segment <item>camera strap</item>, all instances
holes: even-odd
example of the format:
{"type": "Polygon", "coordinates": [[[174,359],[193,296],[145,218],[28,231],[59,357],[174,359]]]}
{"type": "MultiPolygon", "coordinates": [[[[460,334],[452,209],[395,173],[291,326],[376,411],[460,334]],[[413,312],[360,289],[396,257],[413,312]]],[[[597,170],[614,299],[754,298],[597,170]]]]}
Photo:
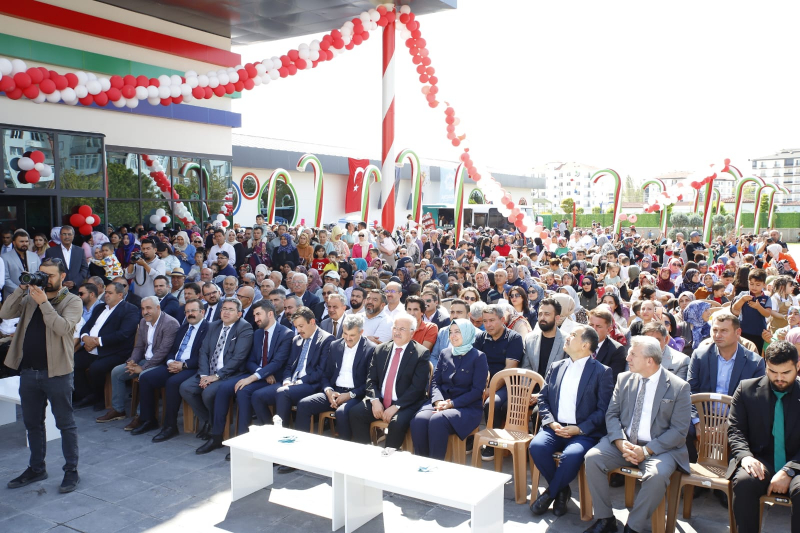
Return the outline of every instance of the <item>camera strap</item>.
{"type": "Polygon", "coordinates": [[[49,299],[50,304],[54,307],[63,301],[69,293],[69,289],[66,287],[62,287],[62,288],[59,292],[56,297],[50,300],[49,299]]]}

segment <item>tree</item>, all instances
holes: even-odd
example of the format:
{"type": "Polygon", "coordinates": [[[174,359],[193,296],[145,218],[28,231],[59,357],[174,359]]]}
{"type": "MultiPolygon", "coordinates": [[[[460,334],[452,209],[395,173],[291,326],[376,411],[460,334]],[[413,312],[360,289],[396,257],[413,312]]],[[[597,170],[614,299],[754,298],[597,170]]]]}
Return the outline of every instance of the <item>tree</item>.
{"type": "Polygon", "coordinates": [[[582,207],[580,207],[576,209],[576,214],[580,215],[584,214],[584,208],[582,207]]]}
{"type": "Polygon", "coordinates": [[[622,199],[623,202],[627,202],[644,203],[644,193],[638,183],[628,174],[623,182],[622,199]]]}
{"type": "Polygon", "coordinates": [[[574,204],[574,200],[571,198],[566,198],[561,202],[560,206],[562,210],[565,214],[572,214],[573,212],[574,204]]]}
{"type": "Polygon", "coordinates": [[[601,214],[602,209],[598,206],[592,208],[592,214],[601,214]]]}
{"type": "Polygon", "coordinates": [[[768,215],[769,203],[769,199],[767,194],[762,194],[760,206],[761,206],[761,213],[767,213],[768,215]]]}

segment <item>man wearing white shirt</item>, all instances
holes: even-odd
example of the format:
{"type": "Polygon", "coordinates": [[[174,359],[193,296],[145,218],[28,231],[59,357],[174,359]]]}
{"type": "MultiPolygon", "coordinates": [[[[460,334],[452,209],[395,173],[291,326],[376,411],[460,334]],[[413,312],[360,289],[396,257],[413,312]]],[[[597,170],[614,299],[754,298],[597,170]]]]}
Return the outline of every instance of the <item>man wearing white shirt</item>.
{"type": "Polygon", "coordinates": [[[229,258],[229,264],[236,264],[236,252],[232,245],[226,242],[224,230],[218,228],[214,230],[214,244],[209,251],[206,266],[210,267],[214,263],[217,261],[217,254],[222,251],[228,252],[229,258]]]}
{"type": "Polygon", "coordinates": [[[132,280],[136,283],[134,290],[136,294],[142,297],[155,295],[153,284],[154,279],[165,274],[165,263],[155,255],[155,243],[149,239],[143,239],[141,245],[141,251],[142,257],[136,262],[131,262],[125,273],[125,279],[132,280]]]}
{"type": "Polygon", "coordinates": [[[662,349],[657,340],[645,335],[633,336],[627,358],[630,370],[619,375],[605,418],[607,434],[585,457],[585,467],[589,488],[593,498],[594,515],[598,520],[585,531],[593,533],[609,533],[619,530],[611,506],[611,493],[608,489],[607,472],[620,467],[637,468],[643,473],[641,488],[636,497],[624,531],[642,532],[648,525],[652,515],[665,496],[669,479],[677,467],[686,473],[690,469],[688,452],[685,443],[691,419],[691,391],[688,383],[661,367],[662,349]]]}
{"type": "Polygon", "coordinates": [[[543,429],[534,437],[529,449],[532,458],[548,483],[548,487],[531,505],[532,512],[536,515],[544,514],[555,500],[554,513],[558,517],[566,513],[566,507],[571,495],[569,484],[577,475],[584,461],[584,455],[605,435],[605,415],[611,396],[614,384],[612,371],[591,356],[597,349],[598,335],[590,326],[579,326],[570,333],[565,342],[564,349],[569,358],[555,362],[548,371],[538,400],[539,412],[543,429]],[[563,452],[558,468],[552,458],[555,452],[563,452]]]}
{"type": "Polygon", "coordinates": [[[88,265],[83,248],[72,245],[76,231],[71,225],[63,225],[60,230],[60,235],[61,245],[48,248],[45,252],[45,257],[61,259],[65,264],[67,275],[64,285],[69,288],[71,292],[77,293],[78,288],[89,276],[88,265]]]}
{"type": "Polygon", "coordinates": [[[384,293],[377,289],[373,289],[368,292],[364,305],[365,313],[364,335],[372,342],[379,345],[392,339],[392,322],[385,313],[386,297],[384,293]]]}
{"type": "Polygon", "coordinates": [[[393,320],[396,315],[404,310],[404,307],[400,301],[402,294],[402,287],[400,283],[394,282],[390,282],[386,284],[385,292],[387,304],[384,311],[389,320],[393,320]]]}

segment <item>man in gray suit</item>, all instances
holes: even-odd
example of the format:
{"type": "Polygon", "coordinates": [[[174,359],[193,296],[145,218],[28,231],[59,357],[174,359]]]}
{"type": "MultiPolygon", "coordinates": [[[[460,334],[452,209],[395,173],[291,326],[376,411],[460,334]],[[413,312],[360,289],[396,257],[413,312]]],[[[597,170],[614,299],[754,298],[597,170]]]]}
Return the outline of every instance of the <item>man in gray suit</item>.
{"type": "Polygon", "coordinates": [[[538,319],[539,328],[534,330],[524,338],[524,353],[522,358],[521,367],[539,373],[543,378],[552,364],[566,357],[564,351],[565,338],[556,325],[561,312],[561,304],[553,298],[546,298],[540,303],[538,319]]]}
{"type": "Polygon", "coordinates": [[[64,285],[69,288],[72,293],[77,294],[78,288],[89,276],[89,270],[85,255],[83,248],[73,244],[75,233],[75,229],[69,225],[65,225],[61,227],[60,233],[61,245],[48,248],[45,252],[45,257],[61,259],[64,263],[67,271],[67,276],[64,285]]]}
{"type": "Polygon", "coordinates": [[[12,249],[2,254],[2,258],[5,264],[4,296],[7,298],[14,292],[19,285],[19,278],[22,272],[34,272],[39,270],[40,260],[36,253],[28,251],[29,243],[29,235],[24,229],[18,229],[13,233],[12,249]]]}
{"type": "Polygon", "coordinates": [[[661,366],[671,372],[682,380],[687,380],[690,358],[686,355],[674,349],[667,345],[667,341],[668,333],[664,324],[659,321],[655,321],[645,325],[642,330],[642,334],[655,338],[659,343],[662,349],[662,357],[661,366]]]}
{"type": "Polygon", "coordinates": [[[631,510],[624,531],[634,533],[644,531],[657,507],[665,496],[669,480],[676,468],[689,472],[689,458],[685,443],[691,416],[691,393],[689,384],[661,367],[662,349],[658,342],[651,337],[640,335],[632,338],[627,358],[630,370],[619,375],[606,416],[607,435],[586,455],[585,462],[588,483],[593,500],[594,514],[598,520],[584,533],[610,533],[618,531],[611,504],[611,493],[608,489],[607,472],[620,467],[637,468],[643,473],[642,485],[631,510]]]}
{"type": "Polygon", "coordinates": [[[326,302],[326,306],[328,313],[328,317],[321,321],[320,328],[324,331],[333,335],[334,340],[342,337],[342,329],[344,314],[347,308],[345,297],[338,293],[333,293],[328,296],[326,302]]]}
{"type": "MultiPolygon", "coordinates": [[[[241,302],[233,297],[222,301],[221,319],[211,323],[200,350],[197,376],[186,380],[180,385],[180,394],[191,406],[202,426],[196,438],[211,439],[210,430],[211,413],[215,407],[215,397],[221,382],[232,379],[238,380],[242,376],[246,361],[251,349],[253,337],[253,327],[243,319],[241,302]]],[[[221,437],[218,442],[214,441],[207,447],[203,445],[195,451],[202,454],[221,446],[221,437]]]]}

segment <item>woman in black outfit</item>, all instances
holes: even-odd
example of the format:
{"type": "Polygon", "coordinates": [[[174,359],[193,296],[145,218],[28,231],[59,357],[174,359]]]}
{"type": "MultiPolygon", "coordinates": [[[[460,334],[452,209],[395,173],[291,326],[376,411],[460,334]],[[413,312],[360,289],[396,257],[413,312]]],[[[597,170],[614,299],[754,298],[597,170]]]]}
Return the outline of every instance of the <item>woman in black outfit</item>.
{"type": "Polygon", "coordinates": [[[280,238],[280,245],[273,251],[272,260],[273,268],[282,268],[286,263],[290,262],[295,265],[299,264],[299,254],[296,247],[292,241],[292,236],[285,232],[280,238]]]}

